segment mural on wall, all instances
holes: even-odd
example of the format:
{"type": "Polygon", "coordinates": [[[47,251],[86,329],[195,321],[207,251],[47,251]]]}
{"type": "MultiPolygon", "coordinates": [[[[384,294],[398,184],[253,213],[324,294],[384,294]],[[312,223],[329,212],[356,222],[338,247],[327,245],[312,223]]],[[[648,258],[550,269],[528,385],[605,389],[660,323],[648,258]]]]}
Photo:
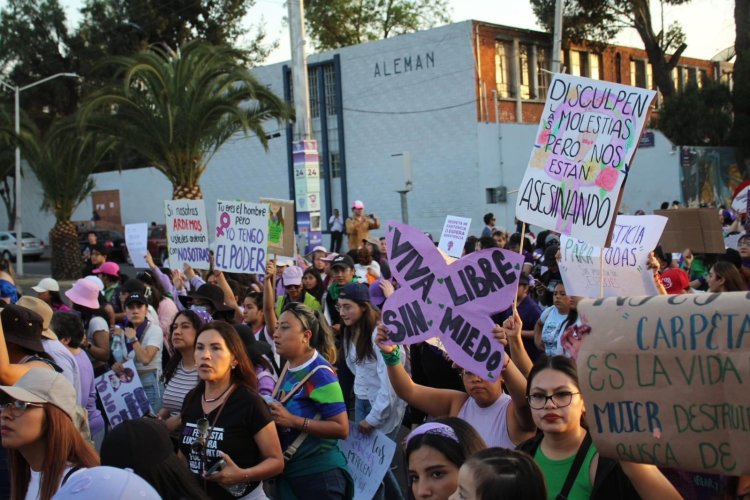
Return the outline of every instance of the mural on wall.
{"type": "Polygon", "coordinates": [[[739,164],[737,152],[734,148],[720,147],[701,147],[683,146],[680,152],[680,177],[684,202],[689,207],[731,205],[732,196],[735,190],[742,182],[750,177],[750,162],[746,161],[744,165],[739,164]]]}

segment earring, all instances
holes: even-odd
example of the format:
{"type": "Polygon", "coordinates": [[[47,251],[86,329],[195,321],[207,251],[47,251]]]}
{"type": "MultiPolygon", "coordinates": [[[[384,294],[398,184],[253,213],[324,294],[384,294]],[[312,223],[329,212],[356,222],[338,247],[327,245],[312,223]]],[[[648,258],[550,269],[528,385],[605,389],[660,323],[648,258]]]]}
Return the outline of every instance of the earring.
{"type": "Polygon", "coordinates": [[[232,370],[233,370],[237,367],[236,363],[235,365],[232,365],[232,370]]]}

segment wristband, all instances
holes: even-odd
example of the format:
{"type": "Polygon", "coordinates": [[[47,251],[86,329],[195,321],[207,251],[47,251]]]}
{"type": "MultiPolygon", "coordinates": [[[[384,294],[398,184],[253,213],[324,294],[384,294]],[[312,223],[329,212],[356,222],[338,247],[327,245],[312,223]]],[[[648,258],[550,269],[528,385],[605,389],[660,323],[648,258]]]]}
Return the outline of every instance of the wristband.
{"type": "Polygon", "coordinates": [[[132,338],[127,338],[126,336],[126,341],[128,345],[131,345],[138,341],[138,339],[136,337],[132,338]]]}
{"type": "Polygon", "coordinates": [[[307,433],[308,428],[309,424],[309,418],[305,418],[303,422],[303,425],[301,431],[303,433],[307,433]]]}
{"type": "Polygon", "coordinates": [[[396,345],[396,348],[392,352],[388,353],[381,351],[381,354],[386,365],[389,366],[395,366],[401,363],[400,351],[400,347],[396,345]]]}

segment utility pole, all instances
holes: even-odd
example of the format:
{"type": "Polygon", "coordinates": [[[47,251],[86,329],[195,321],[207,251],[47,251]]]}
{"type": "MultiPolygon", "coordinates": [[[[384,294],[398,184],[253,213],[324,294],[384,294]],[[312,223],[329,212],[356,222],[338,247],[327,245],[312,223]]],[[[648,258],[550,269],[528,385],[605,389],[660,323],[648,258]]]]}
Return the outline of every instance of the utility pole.
{"type": "Polygon", "coordinates": [[[564,0],[556,0],[555,5],[554,28],[553,33],[552,56],[551,72],[554,74],[560,72],[561,64],[561,47],[563,23],[564,0]]]}
{"type": "MultiPolygon", "coordinates": [[[[305,29],[303,0],[287,0],[289,19],[292,63],[291,67],[295,115],[294,134],[292,146],[295,192],[296,220],[299,234],[303,237],[305,255],[322,242],[320,223],[320,191],[319,158],[317,144],[313,137],[310,108],[307,66],[305,44],[305,29]]],[[[324,108],[320,112],[327,112],[324,108]]]]}

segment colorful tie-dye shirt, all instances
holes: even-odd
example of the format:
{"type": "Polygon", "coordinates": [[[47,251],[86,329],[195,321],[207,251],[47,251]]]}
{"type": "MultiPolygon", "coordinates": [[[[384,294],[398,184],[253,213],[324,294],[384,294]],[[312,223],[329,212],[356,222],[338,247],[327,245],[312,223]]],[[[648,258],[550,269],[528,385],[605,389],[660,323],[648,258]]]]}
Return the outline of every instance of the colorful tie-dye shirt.
{"type": "MultiPolygon", "coordinates": [[[[291,391],[305,376],[318,366],[323,365],[328,367],[317,370],[313,375],[294,395],[285,405],[286,409],[292,414],[313,420],[317,413],[323,421],[346,411],[343,394],[336,375],[326,360],[316,352],[312,359],[300,366],[288,369],[283,380],[277,399],[281,400],[287,392],[291,391]]],[[[294,456],[298,458],[326,451],[336,446],[336,439],[324,439],[309,435],[304,441],[294,456]]],[[[280,429],[279,435],[282,449],[286,450],[298,436],[300,431],[296,429],[280,429]]]]}

